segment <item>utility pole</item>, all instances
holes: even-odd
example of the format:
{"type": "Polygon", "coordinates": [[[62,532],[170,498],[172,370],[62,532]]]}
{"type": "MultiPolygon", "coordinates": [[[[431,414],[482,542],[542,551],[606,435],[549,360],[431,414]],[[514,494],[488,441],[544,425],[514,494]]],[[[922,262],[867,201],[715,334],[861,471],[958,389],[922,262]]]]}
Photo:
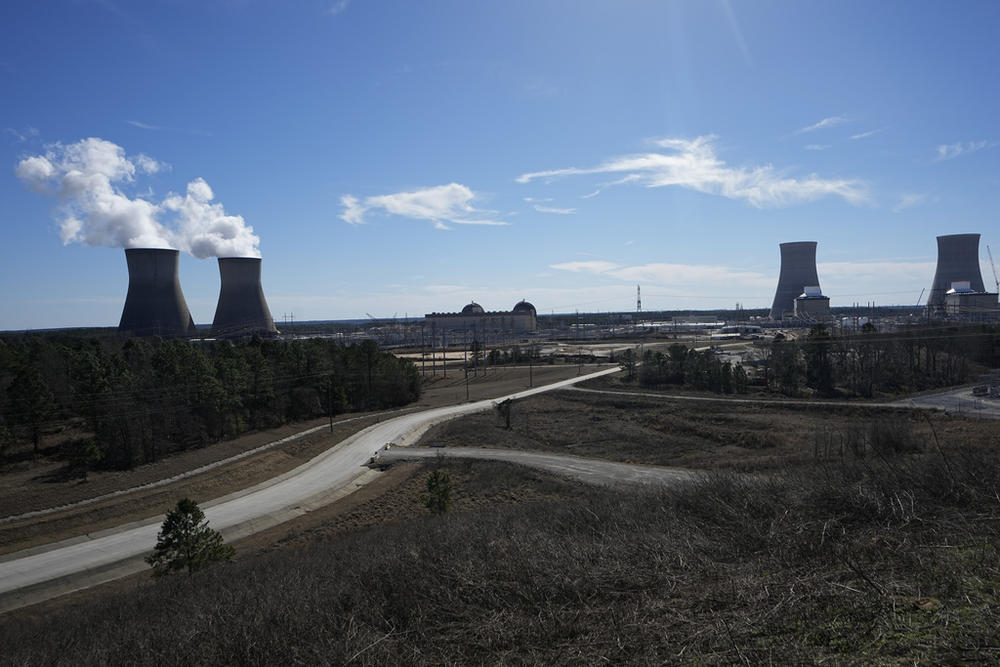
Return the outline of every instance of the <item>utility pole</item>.
{"type": "Polygon", "coordinates": [[[329,422],[329,429],[332,434],[333,428],[332,398],[332,376],[328,376],[327,389],[328,408],[329,422]]]}

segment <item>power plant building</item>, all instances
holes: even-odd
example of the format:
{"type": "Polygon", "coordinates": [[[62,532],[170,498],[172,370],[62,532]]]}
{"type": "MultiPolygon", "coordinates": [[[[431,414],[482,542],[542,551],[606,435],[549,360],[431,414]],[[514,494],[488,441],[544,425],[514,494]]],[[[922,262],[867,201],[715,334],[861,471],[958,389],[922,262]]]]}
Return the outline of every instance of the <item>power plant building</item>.
{"type": "Polygon", "coordinates": [[[817,284],[816,286],[806,286],[803,293],[794,299],[794,315],[796,318],[808,321],[817,321],[826,320],[831,318],[830,301],[829,297],[822,295],[820,288],[817,284]]]}
{"type": "Polygon", "coordinates": [[[468,303],[459,313],[431,313],[425,315],[425,322],[437,331],[460,330],[473,331],[485,333],[514,332],[524,332],[535,331],[537,327],[537,315],[535,307],[529,302],[522,300],[516,304],[511,311],[485,311],[482,306],[475,302],[468,303]]]}
{"type": "MultiPolygon", "coordinates": [[[[800,242],[789,242],[779,244],[781,261],[777,288],[770,312],[770,319],[780,320],[786,317],[796,315],[796,299],[801,296],[809,298],[806,292],[807,287],[814,288],[821,299],[825,299],[827,314],[829,310],[829,299],[819,293],[819,282],[816,265],[816,255],[817,241],[804,241],[800,242]]],[[[803,304],[805,311],[810,311],[815,307],[810,303],[803,304]]]]}
{"type": "Polygon", "coordinates": [[[261,259],[248,257],[218,258],[221,282],[220,293],[212,328],[213,336],[223,338],[256,335],[272,337],[278,333],[264,295],[261,282],[261,259]]]}
{"type": "Polygon", "coordinates": [[[144,249],[125,249],[129,278],[129,285],[118,331],[123,334],[137,336],[183,337],[194,334],[194,323],[181,290],[178,275],[179,251],[171,249],[144,249]]]}
{"type": "MultiPolygon", "coordinates": [[[[986,293],[981,273],[979,258],[979,246],[980,234],[976,233],[937,236],[938,254],[936,270],[926,306],[929,313],[933,316],[947,315],[946,295],[955,283],[968,283],[970,292],[986,293]]],[[[954,299],[960,301],[966,297],[959,296],[954,299]]]]}
{"type": "Polygon", "coordinates": [[[951,288],[944,294],[944,311],[948,318],[965,321],[976,322],[991,322],[996,321],[1000,310],[998,303],[998,294],[973,290],[969,281],[954,282],[951,288]]]}

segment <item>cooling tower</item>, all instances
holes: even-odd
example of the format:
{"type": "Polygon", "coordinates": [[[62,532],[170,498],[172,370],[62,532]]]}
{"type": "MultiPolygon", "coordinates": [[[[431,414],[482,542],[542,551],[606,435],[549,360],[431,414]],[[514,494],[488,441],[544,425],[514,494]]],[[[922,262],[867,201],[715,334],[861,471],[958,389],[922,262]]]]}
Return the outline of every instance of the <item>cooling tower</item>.
{"type": "Polygon", "coordinates": [[[937,236],[938,254],[936,271],[926,305],[929,311],[941,313],[945,306],[945,294],[951,287],[953,282],[969,281],[971,290],[984,293],[985,289],[981,274],[978,249],[980,237],[978,233],[937,236]]]}
{"type": "Polygon", "coordinates": [[[274,336],[277,331],[263,293],[261,282],[261,258],[231,257],[218,259],[221,279],[220,294],[213,324],[213,335],[217,337],[232,337],[256,334],[266,336],[274,336]]]}
{"type": "Polygon", "coordinates": [[[806,286],[820,286],[816,268],[816,254],[817,242],[810,241],[782,243],[779,245],[781,258],[779,278],[775,295],[770,314],[771,319],[780,320],[784,312],[794,312],[794,299],[804,292],[806,286]]]}
{"type": "Polygon", "coordinates": [[[125,249],[130,282],[118,332],[138,336],[153,336],[176,337],[189,335],[194,332],[194,324],[181,290],[178,278],[179,251],[170,249],[125,249]]]}

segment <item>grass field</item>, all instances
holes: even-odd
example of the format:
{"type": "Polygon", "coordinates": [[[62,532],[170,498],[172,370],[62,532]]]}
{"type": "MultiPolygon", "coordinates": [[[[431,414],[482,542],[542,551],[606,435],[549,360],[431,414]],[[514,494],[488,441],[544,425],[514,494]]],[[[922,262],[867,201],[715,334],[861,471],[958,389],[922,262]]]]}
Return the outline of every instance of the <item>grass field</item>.
{"type": "MultiPolygon", "coordinates": [[[[497,464],[465,464],[456,483],[456,495],[509,487],[526,502],[483,504],[440,517],[422,515],[380,527],[292,539],[261,555],[36,616],[26,610],[6,617],[0,632],[0,662],[7,664],[444,664],[592,664],[602,662],[723,664],[828,662],[877,664],[995,662],[1000,659],[996,628],[1000,620],[1000,502],[997,498],[1000,458],[975,450],[947,454],[822,464],[755,477],[717,472],[690,486],[656,494],[614,492],[576,487],[497,464]]],[[[422,480],[430,465],[413,475],[422,480]]]]}
{"type": "Polygon", "coordinates": [[[926,412],[865,407],[830,407],[675,401],[640,396],[599,394],[565,390],[516,402],[511,409],[511,427],[509,431],[496,411],[471,415],[433,427],[424,437],[422,443],[455,446],[482,446],[555,452],[627,462],[704,469],[763,471],[799,464],[855,458],[860,455],[876,456],[881,452],[913,452],[936,446],[994,446],[997,442],[997,422],[926,412]]]}
{"type": "Polygon", "coordinates": [[[423,442],[537,449],[702,469],[707,473],[690,484],[654,493],[628,489],[599,489],[496,462],[440,462],[392,467],[384,485],[241,543],[237,560],[196,574],[158,581],[144,578],[6,614],[0,623],[0,664],[509,664],[680,663],[721,664],[834,664],[997,663],[1000,654],[1000,460],[994,423],[918,413],[887,413],[859,406],[832,410],[778,406],[698,404],[567,391],[515,403],[510,431],[495,414],[472,415],[432,429],[423,442]],[[437,465],[451,476],[456,500],[452,513],[432,517],[421,503],[425,479],[437,465]]]}

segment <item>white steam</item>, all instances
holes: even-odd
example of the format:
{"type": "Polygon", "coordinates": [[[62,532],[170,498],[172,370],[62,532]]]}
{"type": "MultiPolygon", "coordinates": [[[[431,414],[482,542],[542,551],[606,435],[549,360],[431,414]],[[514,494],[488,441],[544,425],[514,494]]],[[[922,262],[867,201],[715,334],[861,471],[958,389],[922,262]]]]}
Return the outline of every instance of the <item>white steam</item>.
{"type": "Polygon", "coordinates": [[[137,173],[153,174],[170,168],[143,153],[129,158],[122,147],[98,138],[89,138],[69,145],[55,144],[48,146],[45,154],[25,158],[16,166],[15,173],[32,191],[55,198],[59,203],[57,218],[63,243],[79,242],[87,245],[123,248],[177,248],[198,257],[260,257],[259,239],[241,216],[227,215],[221,203],[213,203],[214,193],[201,177],[189,182],[186,196],[171,193],[158,205],[139,196],[129,197],[122,188],[133,184],[137,173]]]}

